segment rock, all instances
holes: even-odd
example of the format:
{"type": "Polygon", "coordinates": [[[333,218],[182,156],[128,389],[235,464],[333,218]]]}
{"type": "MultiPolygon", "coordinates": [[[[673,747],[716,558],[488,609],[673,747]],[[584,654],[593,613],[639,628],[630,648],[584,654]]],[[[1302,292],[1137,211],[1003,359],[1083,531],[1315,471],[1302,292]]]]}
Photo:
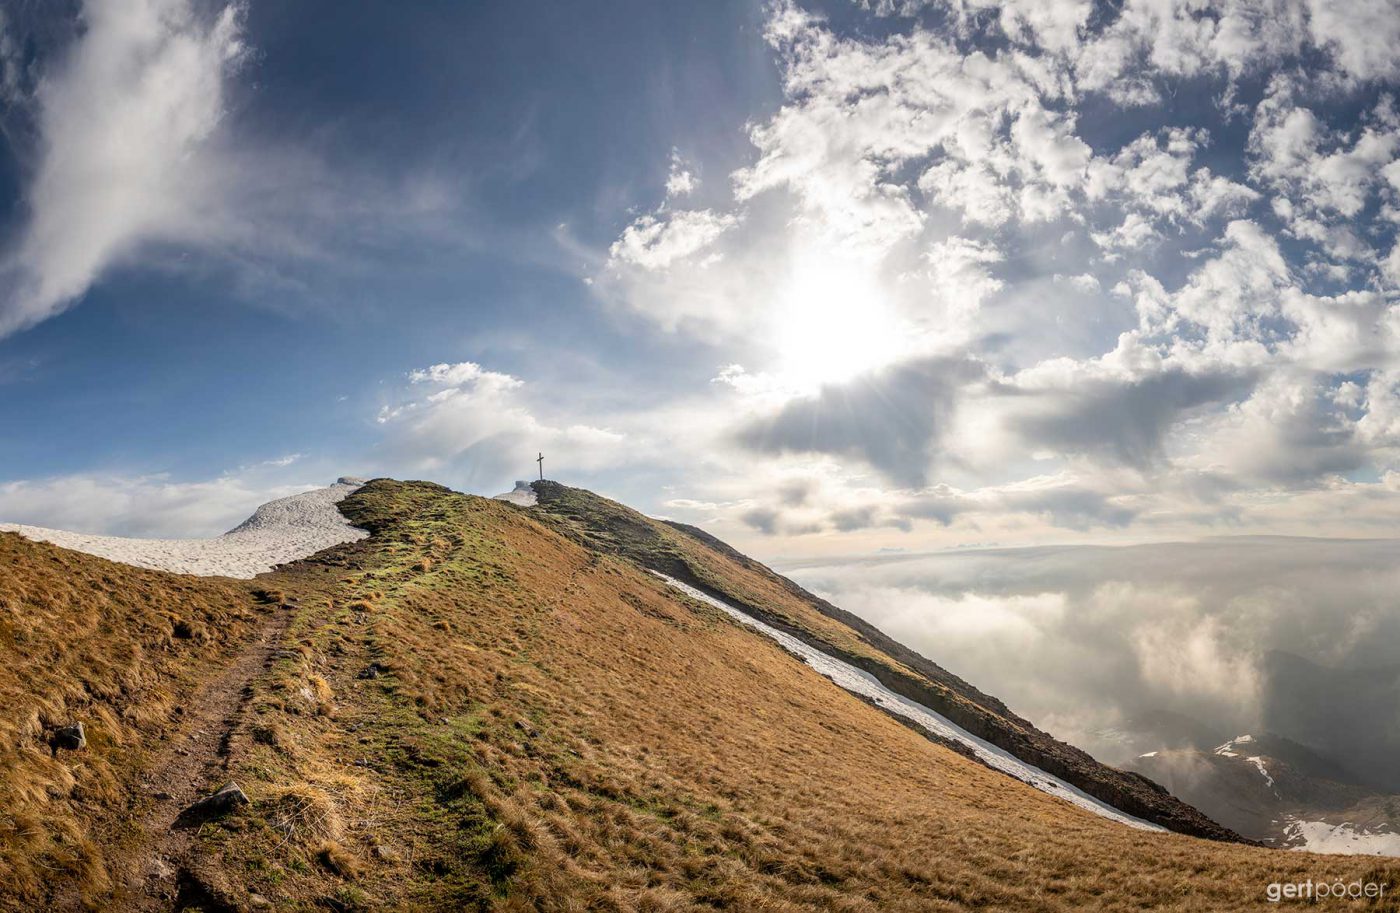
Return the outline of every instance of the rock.
{"type": "Polygon", "coordinates": [[[270,909],[275,905],[268,898],[256,893],[250,893],[248,896],[248,906],[253,909],[270,909]]]}
{"type": "Polygon", "coordinates": [[[84,749],[87,743],[84,727],[82,722],[57,728],[52,737],[51,744],[55,754],[57,750],[62,749],[72,751],[76,751],[84,749]]]}
{"type": "Polygon", "coordinates": [[[230,781],[214,793],[193,803],[181,812],[177,819],[177,824],[191,824],[203,822],[228,813],[241,806],[248,804],[250,800],[236,782],[230,781]]]}
{"type": "Polygon", "coordinates": [[[374,851],[375,855],[382,861],[387,862],[397,862],[402,858],[401,854],[396,850],[390,847],[381,844],[375,846],[374,851]]]}

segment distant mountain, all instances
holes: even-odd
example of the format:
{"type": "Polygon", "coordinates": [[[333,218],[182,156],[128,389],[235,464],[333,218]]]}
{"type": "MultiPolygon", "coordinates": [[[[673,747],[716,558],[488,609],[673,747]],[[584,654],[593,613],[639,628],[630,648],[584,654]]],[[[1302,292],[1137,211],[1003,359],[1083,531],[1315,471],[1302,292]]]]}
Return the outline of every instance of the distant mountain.
{"type": "Polygon", "coordinates": [[[1208,750],[1194,747],[1167,748],[1146,752],[1127,766],[1163,784],[1174,795],[1203,810],[1228,827],[1267,844],[1325,852],[1366,852],[1400,856],[1400,796],[1384,795],[1358,781],[1358,777],[1338,761],[1280,735],[1240,735],[1208,750]]]}

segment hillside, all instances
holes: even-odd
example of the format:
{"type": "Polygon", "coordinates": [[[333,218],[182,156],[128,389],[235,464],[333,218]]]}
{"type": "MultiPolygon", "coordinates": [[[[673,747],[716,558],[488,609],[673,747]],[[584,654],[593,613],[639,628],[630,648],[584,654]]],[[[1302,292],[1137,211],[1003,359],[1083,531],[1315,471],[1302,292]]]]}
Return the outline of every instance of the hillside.
{"type": "Polygon", "coordinates": [[[593,549],[624,556],[644,568],[659,571],[717,597],[821,650],[868,672],[893,691],[930,708],[965,729],[1118,808],[1171,830],[1214,839],[1239,840],[1239,836],[1177,800],[1149,779],[1101,765],[1085,753],[1046,734],[1011,712],[1004,704],[880,632],[875,626],[817,597],[695,527],[656,521],[592,493],[548,482],[536,482],[539,507],[562,521],[565,528],[593,549]]]}
{"type": "MultiPolygon", "coordinates": [[[[142,570],[0,533],[0,695],[8,709],[0,755],[0,905],[5,909],[200,910],[959,910],[1256,910],[1269,883],[1345,879],[1400,884],[1400,865],[1371,857],[1316,856],[1123,826],[992,770],[837,686],[775,642],[704,600],[686,597],[648,572],[656,569],[834,654],[997,744],[1014,745],[1106,792],[1144,805],[1129,812],[1223,839],[1231,836],[1139,778],[1114,773],[1054,742],[995,701],[697,531],[662,524],[579,490],[540,484],[534,508],[457,494],[435,485],[377,480],[340,502],[343,514],[371,534],[245,582],[142,570]],[[232,779],[250,801],[203,813],[181,810],[232,779]],[[50,747],[58,725],[85,723],[87,747],[72,751],[50,747]]],[[[1390,897],[1368,909],[1397,909],[1390,897]]]]}

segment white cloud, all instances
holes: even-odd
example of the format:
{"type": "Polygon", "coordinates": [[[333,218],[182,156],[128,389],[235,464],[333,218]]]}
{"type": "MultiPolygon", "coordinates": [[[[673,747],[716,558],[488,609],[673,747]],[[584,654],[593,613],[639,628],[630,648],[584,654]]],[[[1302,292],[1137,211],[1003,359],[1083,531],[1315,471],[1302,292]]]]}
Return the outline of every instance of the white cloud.
{"type": "Polygon", "coordinates": [[[1314,43],[1332,53],[1340,66],[1347,73],[1363,80],[1393,78],[1400,74],[1400,63],[1394,51],[1400,41],[1400,11],[1392,0],[1356,0],[1340,5],[1324,0],[1308,0],[1309,25],[1314,43]]]}
{"type": "Polygon", "coordinates": [[[691,165],[677,150],[673,150],[665,190],[668,199],[692,194],[698,189],[700,182],[691,165]]]}
{"type": "Polygon", "coordinates": [[[225,6],[209,17],[197,14],[187,0],[93,0],[83,7],[84,31],[62,64],[43,80],[37,94],[43,149],[39,168],[25,197],[31,213],[7,271],[12,290],[0,312],[0,334],[30,325],[70,305],[108,268],[147,244],[180,241],[204,235],[200,222],[215,216],[218,194],[214,163],[216,135],[225,114],[226,82],[244,53],[238,6],[225,6]]]}
{"type": "MultiPolygon", "coordinates": [[[[628,226],[610,249],[613,265],[631,265],[647,270],[664,270],[710,249],[721,236],[740,222],[737,216],[705,210],[681,210],[662,214],[642,216],[628,226]]],[[[702,264],[707,265],[713,260],[705,260],[702,264]]]]}
{"type": "Polygon", "coordinates": [[[621,432],[580,422],[552,422],[538,418],[530,402],[528,385],[514,376],[484,369],[474,362],[436,365],[409,373],[410,389],[399,398],[381,408],[377,418],[383,437],[378,462],[400,472],[431,472],[450,482],[467,487],[504,484],[530,466],[537,451],[564,454],[572,471],[621,466],[628,458],[623,448],[626,438],[621,432]],[[426,394],[412,388],[425,385],[434,389],[426,394]]]}
{"type": "MultiPolygon", "coordinates": [[[[271,500],[329,484],[334,478],[306,484],[277,483],[255,468],[205,481],[175,481],[163,476],[136,476],[117,474],[82,474],[0,483],[0,519],[6,522],[96,534],[157,538],[186,538],[216,536],[228,531],[253,513],[258,506],[271,500]]],[[[275,461],[278,467],[288,464],[275,461]]]]}
{"type": "Polygon", "coordinates": [[[507,376],[484,371],[480,365],[472,362],[444,363],[433,365],[427,368],[410,372],[409,377],[411,382],[417,384],[426,383],[447,386],[461,386],[482,380],[484,375],[491,374],[492,382],[499,384],[518,385],[519,381],[507,376]]]}
{"type": "Polygon", "coordinates": [[[715,380],[730,393],[741,441],[787,468],[828,457],[843,464],[812,502],[796,506],[739,489],[694,499],[736,505],[716,521],[814,540],[840,530],[874,536],[925,522],[1019,536],[1030,530],[1298,522],[1344,503],[1364,504],[1367,524],[1392,515],[1384,484],[1343,479],[1353,468],[1389,472],[1387,386],[1366,379],[1394,367],[1400,265],[1381,219],[1400,225],[1400,116],[1359,81],[1385,77],[1356,36],[1302,0],[1226,0],[1207,9],[1183,0],[1133,0],[1092,14],[1090,3],[883,0],[862,5],[906,20],[846,31],[788,1],[772,7],[766,34],[779,59],[785,102],[750,128],[754,160],[733,173],[734,202],[694,214],[669,212],[670,198],[621,233],[610,258],[624,280],[602,289],[664,327],[724,345],[736,362],[715,380]],[[986,369],[950,377],[922,407],[910,401],[929,381],[914,365],[959,364],[964,358],[986,369]],[[1183,90],[1202,97],[1132,114],[1133,133],[1114,141],[1114,107],[1143,106],[1183,90]],[[1341,99],[1370,105],[1359,121],[1332,114],[1341,99]],[[1273,498],[1282,489],[1300,493],[1296,511],[1273,498]],[[1297,453],[1267,459],[1270,447],[1297,453]]]}

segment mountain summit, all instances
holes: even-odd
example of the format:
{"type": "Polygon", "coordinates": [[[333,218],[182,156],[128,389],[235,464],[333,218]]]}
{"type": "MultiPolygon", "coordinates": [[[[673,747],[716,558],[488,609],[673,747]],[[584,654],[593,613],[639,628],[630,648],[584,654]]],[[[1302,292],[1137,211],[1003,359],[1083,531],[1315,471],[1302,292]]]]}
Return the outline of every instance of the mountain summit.
{"type": "Polygon", "coordinates": [[[1257,909],[1269,884],[1322,879],[1400,884],[1400,868],[1365,857],[1322,857],[1252,846],[1142,776],[1112,769],[1031,726],[1001,702],[694,527],[656,521],[584,490],[538,481],[512,503],[464,495],[430,483],[373,480],[332,503],[356,537],[247,580],[147,569],[0,533],[0,697],[9,711],[0,720],[0,908],[136,910],[658,910],[1257,909]]]}

